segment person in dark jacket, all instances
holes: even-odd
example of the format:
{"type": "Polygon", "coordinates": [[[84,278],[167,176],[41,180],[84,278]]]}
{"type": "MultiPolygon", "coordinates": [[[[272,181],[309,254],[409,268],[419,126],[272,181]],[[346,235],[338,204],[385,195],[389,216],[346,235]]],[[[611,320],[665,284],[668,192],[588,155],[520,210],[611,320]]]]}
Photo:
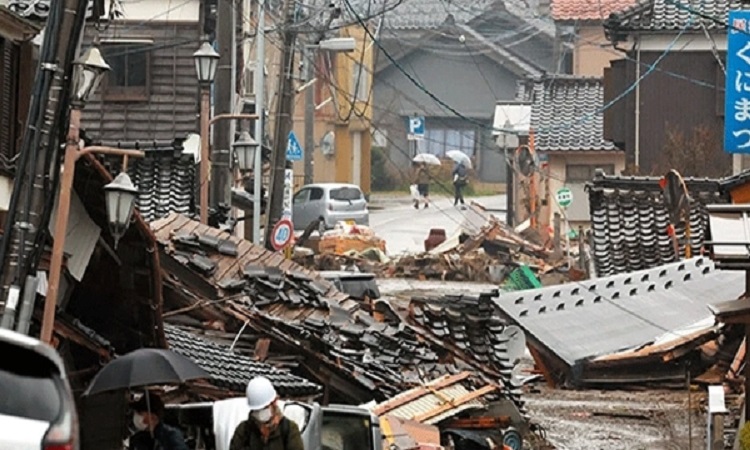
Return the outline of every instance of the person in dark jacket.
{"type": "Polygon", "coordinates": [[[275,389],[266,377],[256,377],[249,382],[246,391],[250,411],[249,418],[239,424],[234,433],[230,445],[230,450],[305,450],[300,431],[296,423],[284,416],[277,403],[278,397],[275,389]]]}
{"type": "Polygon", "coordinates": [[[130,407],[133,412],[133,424],[138,431],[129,439],[129,450],[188,450],[187,446],[181,431],[162,422],[164,410],[164,404],[157,394],[149,392],[130,407]]]}
{"type": "Polygon", "coordinates": [[[455,166],[452,173],[454,189],[454,206],[456,206],[460,203],[463,209],[465,204],[463,194],[463,188],[466,186],[468,178],[466,168],[463,162],[458,162],[455,166]]]}
{"type": "MultiPolygon", "coordinates": [[[[429,188],[431,175],[427,164],[423,162],[414,163],[414,170],[413,183],[417,185],[419,196],[424,200],[424,208],[429,208],[429,188]]],[[[415,209],[419,209],[419,199],[414,199],[414,205],[415,209]]]]}

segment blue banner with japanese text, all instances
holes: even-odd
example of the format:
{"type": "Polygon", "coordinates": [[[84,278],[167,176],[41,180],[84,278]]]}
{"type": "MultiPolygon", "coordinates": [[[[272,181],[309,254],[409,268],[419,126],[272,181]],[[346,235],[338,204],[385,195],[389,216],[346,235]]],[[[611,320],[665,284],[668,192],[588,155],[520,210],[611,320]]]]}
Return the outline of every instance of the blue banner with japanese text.
{"type": "Polygon", "coordinates": [[[729,153],[750,153],[750,11],[730,11],[729,13],[725,99],[725,126],[724,143],[725,151],[729,153]]]}

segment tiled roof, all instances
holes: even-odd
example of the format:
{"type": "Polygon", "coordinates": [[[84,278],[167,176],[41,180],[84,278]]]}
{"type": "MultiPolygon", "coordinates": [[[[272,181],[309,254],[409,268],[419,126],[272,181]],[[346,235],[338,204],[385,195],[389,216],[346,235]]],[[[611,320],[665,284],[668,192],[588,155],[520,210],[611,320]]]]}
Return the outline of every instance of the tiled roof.
{"type": "Polygon", "coordinates": [[[535,131],[535,150],[540,151],[552,152],[563,151],[587,151],[618,150],[613,143],[603,138],[603,83],[601,78],[587,77],[577,77],[562,75],[549,75],[542,78],[529,80],[517,100],[531,102],[531,126],[535,131]]]}
{"type": "Polygon", "coordinates": [[[615,35],[619,33],[643,31],[679,31],[686,27],[692,11],[700,15],[694,15],[689,29],[697,31],[702,29],[702,24],[709,30],[725,31],[729,10],[741,10],[749,8],[748,4],[740,0],[680,0],[679,2],[671,0],[646,0],[622,11],[613,13],[605,22],[605,27],[610,35],[615,35]]]}
{"type": "MultiPolygon", "coordinates": [[[[708,258],[694,258],[656,268],[565,285],[553,286],[532,290],[502,294],[495,299],[496,306],[511,320],[524,329],[534,345],[541,345],[569,367],[569,376],[574,380],[585,375],[587,362],[593,358],[643,346],[654,342],[667,334],[712,318],[708,305],[727,299],[738,298],[744,291],[744,275],[741,271],[718,271],[708,258]]],[[[610,368],[610,375],[618,376],[618,368],[610,368]]],[[[653,369],[645,366],[640,372],[647,372],[653,369]]]]}
{"type": "Polygon", "coordinates": [[[600,0],[595,2],[588,0],[553,0],[551,5],[552,15],[553,19],[557,21],[603,21],[609,17],[611,13],[617,12],[625,9],[637,3],[637,0],[600,0]]]}
{"type": "MultiPolygon", "coordinates": [[[[657,177],[615,177],[598,175],[588,187],[592,233],[593,257],[598,277],[655,267],[679,259],[674,253],[672,238],[666,233],[670,219],[664,203],[664,196],[657,177]]],[[[691,228],[691,247],[694,256],[700,252],[708,228],[708,215],[705,204],[727,203],[727,198],[721,194],[718,181],[687,178],[685,182],[692,199],[690,218],[691,228]]],[[[675,231],[678,239],[681,259],[685,254],[685,227],[676,227],[675,231]]]]}
{"type": "Polygon", "coordinates": [[[188,154],[183,154],[180,148],[146,150],[145,158],[132,159],[128,171],[139,192],[136,205],[143,218],[148,222],[164,217],[170,213],[192,214],[198,201],[196,193],[196,168],[194,157],[188,154]]]}
{"type": "Polygon", "coordinates": [[[289,398],[297,398],[318,395],[321,391],[321,387],[303,378],[298,377],[285,370],[278,369],[268,364],[257,362],[250,358],[231,351],[225,346],[208,341],[193,333],[188,332],[171,325],[165,325],[165,334],[171,350],[188,358],[208,372],[211,376],[211,383],[219,387],[225,388],[235,392],[244,392],[247,383],[255,376],[265,376],[270,380],[281,396],[289,398]]]}
{"type": "MultiPolygon", "coordinates": [[[[508,395],[522,407],[519,390],[509,383],[511,367],[503,359],[503,338],[492,338],[488,332],[503,324],[495,319],[475,316],[488,309],[491,294],[482,297],[446,298],[438,307],[432,308],[421,326],[416,320],[410,324],[397,314],[389,314],[387,322],[378,322],[362,310],[359,303],[346,297],[316,273],[308,271],[281,256],[176,214],[150,224],[164,252],[162,259],[166,272],[165,282],[173,292],[189,292],[185,299],[211,299],[210,304],[193,312],[199,314],[208,311],[241,320],[258,333],[268,337],[291,355],[297,355],[304,360],[303,366],[314,368],[314,374],[333,373],[348,388],[358,390],[343,390],[351,401],[382,400],[429,379],[473,369],[472,387],[486,385],[490,380],[502,388],[500,393],[508,395]],[[464,321],[462,334],[457,331],[460,325],[452,315],[464,321]],[[440,319],[440,314],[451,315],[451,319],[440,319]],[[449,305],[459,311],[450,313],[449,305]]],[[[333,384],[332,389],[345,389],[333,384]]]]}
{"type": "MultiPolygon", "coordinates": [[[[384,15],[384,27],[394,30],[426,30],[439,28],[447,22],[450,16],[455,23],[464,24],[473,20],[490,11],[497,0],[479,0],[472,2],[441,0],[402,0],[394,9],[393,6],[396,2],[389,0],[385,2],[385,9],[393,8],[384,15]]],[[[377,13],[378,9],[382,9],[384,1],[379,0],[360,6],[363,11],[370,5],[372,15],[377,13]]]]}

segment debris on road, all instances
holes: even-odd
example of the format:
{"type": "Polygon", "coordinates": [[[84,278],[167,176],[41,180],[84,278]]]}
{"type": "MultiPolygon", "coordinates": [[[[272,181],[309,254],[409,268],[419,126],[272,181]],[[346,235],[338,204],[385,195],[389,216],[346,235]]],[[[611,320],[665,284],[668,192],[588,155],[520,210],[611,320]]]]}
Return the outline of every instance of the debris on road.
{"type": "Polygon", "coordinates": [[[510,282],[507,287],[514,290],[534,287],[539,283],[558,282],[583,278],[581,272],[571,268],[564,271],[559,270],[565,265],[563,261],[555,259],[549,246],[541,243],[527,232],[526,237],[490,215],[486,224],[475,232],[461,231],[448,239],[436,229],[431,230],[424,245],[431,250],[416,254],[409,254],[391,259],[384,255],[384,244],[364,249],[369,243],[361,240],[348,246],[346,239],[334,238],[325,246],[321,239],[317,254],[300,256],[295,260],[311,270],[339,270],[350,268],[375,273],[382,278],[408,278],[425,280],[491,282],[497,284],[503,284],[513,272],[522,267],[526,280],[537,279],[526,283],[518,283],[518,274],[512,278],[516,283],[510,282]]]}

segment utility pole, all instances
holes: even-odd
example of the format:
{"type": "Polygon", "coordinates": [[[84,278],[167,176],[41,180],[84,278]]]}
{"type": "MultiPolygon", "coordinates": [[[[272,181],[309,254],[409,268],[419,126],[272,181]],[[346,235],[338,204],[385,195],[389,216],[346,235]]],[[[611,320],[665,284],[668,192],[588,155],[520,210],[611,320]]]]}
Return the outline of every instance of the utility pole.
{"type": "Polygon", "coordinates": [[[328,30],[334,19],[340,16],[340,11],[334,9],[329,16],[322,32],[317,34],[313,42],[303,46],[304,81],[308,84],[305,88],[304,136],[304,184],[309,184],[313,183],[314,175],[314,160],[315,138],[314,132],[315,114],[315,92],[313,80],[315,75],[315,55],[312,43],[316,44],[325,37],[325,30],[328,30]]]}
{"type": "MultiPolygon", "coordinates": [[[[224,0],[217,2],[217,22],[216,31],[220,57],[215,78],[215,92],[214,115],[227,114],[232,113],[232,99],[235,88],[232,84],[232,68],[233,52],[237,51],[232,46],[232,38],[235,24],[232,22],[236,0],[224,0]]],[[[231,200],[231,152],[230,145],[233,139],[230,135],[231,126],[229,121],[221,121],[214,125],[214,140],[211,155],[211,172],[210,207],[217,211],[220,204],[229,205],[231,200]]]]}
{"type": "Polygon", "coordinates": [[[85,23],[85,16],[88,0],[60,0],[50,2],[50,12],[40,53],[40,63],[34,83],[32,98],[15,176],[13,193],[11,197],[0,253],[2,291],[0,295],[0,307],[3,307],[2,328],[11,328],[15,320],[16,310],[20,297],[34,294],[20,292],[23,285],[29,286],[27,278],[34,274],[39,261],[47,234],[46,229],[56,197],[56,182],[59,174],[60,130],[68,112],[69,98],[69,78],[85,23]]]}
{"type": "Polygon", "coordinates": [[[253,194],[254,198],[253,211],[253,243],[260,246],[261,240],[260,223],[261,219],[262,199],[262,187],[261,185],[263,173],[262,162],[262,151],[264,144],[265,104],[265,0],[258,0],[258,19],[256,35],[256,63],[254,75],[255,111],[258,116],[255,122],[255,140],[260,144],[256,152],[253,171],[253,194]]]}
{"type": "MultiPolygon", "coordinates": [[[[314,172],[313,157],[315,145],[314,131],[315,99],[314,92],[315,94],[314,84],[306,85],[305,96],[304,133],[304,183],[309,184],[313,183],[313,176],[314,172]]],[[[313,52],[311,46],[305,45],[303,55],[303,61],[305,72],[305,83],[311,83],[314,76],[313,52]]]]}
{"type": "Polygon", "coordinates": [[[279,101],[274,126],[271,181],[271,186],[269,194],[269,203],[266,216],[265,241],[266,248],[271,249],[273,227],[281,219],[283,206],[284,176],[287,165],[286,152],[288,137],[292,127],[294,103],[293,74],[294,68],[294,48],[296,36],[296,32],[292,26],[294,22],[293,0],[284,0],[283,15],[285,19],[285,28],[283,34],[283,49],[280,56],[279,79],[279,101]]]}

